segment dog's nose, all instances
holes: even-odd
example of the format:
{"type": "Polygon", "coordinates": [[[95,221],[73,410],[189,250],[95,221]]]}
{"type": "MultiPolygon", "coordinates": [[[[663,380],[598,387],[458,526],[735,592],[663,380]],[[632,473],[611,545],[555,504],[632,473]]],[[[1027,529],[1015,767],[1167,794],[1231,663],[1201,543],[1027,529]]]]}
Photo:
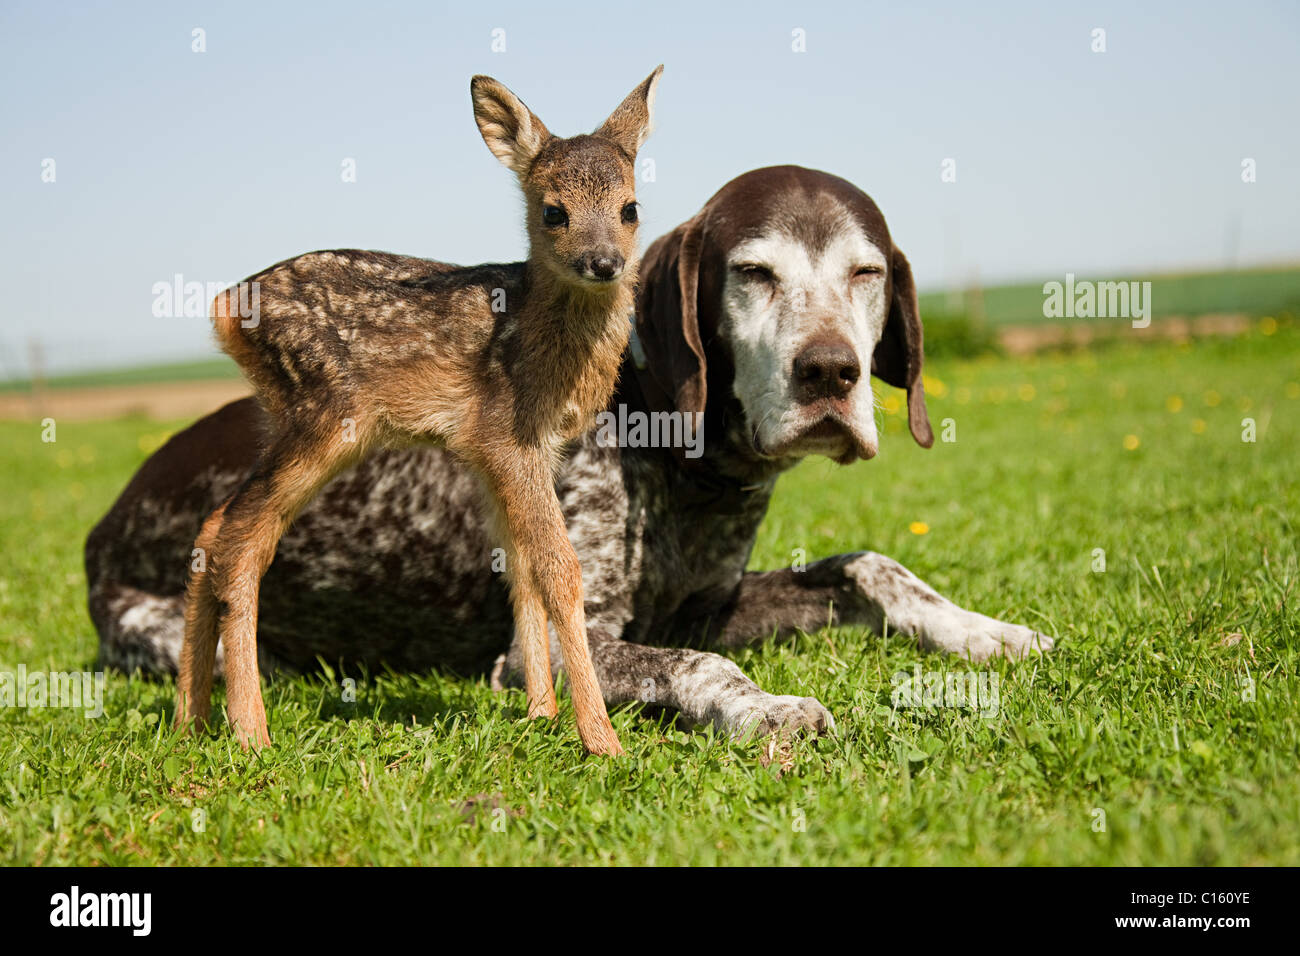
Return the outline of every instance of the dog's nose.
{"type": "Polygon", "coordinates": [[[861,376],[861,366],[853,349],[843,342],[821,342],[808,345],[794,358],[793,369],[794,382],[799,400],[809,402],[825,398],[845,398],[861,376]]]}
{"type": "Polygon", "coordinates": [[[623,256],[616,254],[596,254],[587,259],[587,269],[591,276],[602,281],[608,281],[617,277],[622,271],[624,264],[623,256]]]}

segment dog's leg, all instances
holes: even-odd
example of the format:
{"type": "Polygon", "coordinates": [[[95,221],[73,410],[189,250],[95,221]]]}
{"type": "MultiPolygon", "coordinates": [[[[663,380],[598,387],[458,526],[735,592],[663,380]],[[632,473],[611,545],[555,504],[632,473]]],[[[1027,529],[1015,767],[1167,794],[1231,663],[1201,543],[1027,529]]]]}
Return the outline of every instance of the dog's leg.
{"type": "Polygon", "coordinates": [[[196,625],[188,629],[182,657],[190,662],[179,688],[181,699],[193,701],[178,706],[178,721],[199,709],[210,695],[212,656],[216,646],[207,627],[214,611],[219,614],[217,628],[224,651],[228,717],[243,748],[268,745],[269,739],[261,690],[257,650],[257,618],[260,580],[273,559],[278,541],[290,521],[322,485],[361,454],[365,441],[340,441],[335,435],[315,440],[307,433],[293,432],[276,440],[257,468],[225,506],[208,549],[208,570],[201,585],[189,594],[195,603],[187,609],[187,619],[196,625]]]}
{"type": "MultiPolygon", "coordinates": [[[[128,675],[137,672],[146,675],[178,675],[185,628],[186,597],[183,577],[181,594],[160,595],[126,585],[99,583],[90,594],[91,614],[101,638],[96,660],[97,669],[114,670],[128,675]]],[[[219,655],[213,675],[221,673],[219,655]]]]}
{"type": "MultiPolygon", "coordinates": [[[[525,609],[531,612],[535,593],[559,638],[581,740],[589,753],[615,755],[623,752],[607,713],[587,644],[581,573],[554,489],[551,470],[543,454],[512,449],[509,455],[484,464],[483,469],[503,515],[510,542],[509,550],[529,575],[516,574],[514,588],[524,587],[525,609]],[[524,582],[530,577],[533,591],[529,592],[524,582]]],[[[529,678],[530,714],[537,708],[544,713],[547,707],[539,669],[547,658],[546,627],[536,628],[536,615],[531,613],[527,620],[517,620],[529,678]]],[[[548,672],[545,684],[551,686],[548,672]]]]}
{"type": "Polygon", "coordinates": [[[962,608],[942,596],[896,561],[874,552],[859,552],[816,561],[800,571],[789,569],[745,574],[729,607],[706,625],[712,641],[721,646],[736,646],[770,637],[790,635],[796,630],[812,632],[829,625],[860,625],[882,634],[887,623],[889,631],[909,635],[923,648],[940,650],[979,661],[995,656],[1018,658],[1053,649],[1054,638],[1025,627],[1003,622],[962,608]]]}
{"type": "Polygon", "coordinates": [[[218,540],[228,502],[215,510],[204,523],[195,542],[196,557],[204,563],[198,568],[192,567],[186,588],[184,638],[181,651],[177,683],[178,697],[175,722],[179,728],[195,721],[203,728],[209,719],[214,666],[219,636],[219,607],[208,571],[210,559],[218,540]]]}
{"type": "MultiPolygon", "coordinates": [[[[736,663],[718,654],[682,648],[665,648],[640,645],[612,638],[594,630],[589,633],[592,660],[607,705],[637,702],[676,711],[684,724],[713,726],[717,731],[738,738],[801,730],[819,734],[835,728],[830,712],[816,698],[768,694],[746,676],[736,663]]],[[[522,649],[517,640],[500,664],[501,679],[517,683],[522,663],[522,649]]]]}

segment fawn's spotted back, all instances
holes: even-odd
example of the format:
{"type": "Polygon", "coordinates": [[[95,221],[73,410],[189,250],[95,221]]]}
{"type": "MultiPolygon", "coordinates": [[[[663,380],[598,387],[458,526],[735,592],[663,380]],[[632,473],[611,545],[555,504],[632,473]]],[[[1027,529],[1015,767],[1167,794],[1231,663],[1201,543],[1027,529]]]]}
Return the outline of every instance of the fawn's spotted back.
{"type": "Polygon", "coordinates": [[[211,557],[205,570],[192,575],[187,588],[185,637],[178,683],[177,724],[207,718],[217,640],[226,648],[229,716],[246,747],[269,743],[256,651],[259,584],[289,523],[326,483],[377,445],[428,439],[445,445],[479,473],[507,558],[517,630],[524,650],[530,717],[557,715],[546,622],[552,622],[563,650],[581,739],[591,753],[618,754],[622,748],[608,719],[587,644],[581,574],[552,483],[562,444],[583,430],[610,397],[629,333],[635,282],[637,216],[633,169],[636,152],[650,129],[652,95],[662,67],[634,90],[594,134],[558,140],[514,94],[491,78],[476,76],[470,84],[476,121],[490,150],[515,172],[525,195],[531,252],[526,263],[461,267],[386,254],[348,250],[308,253],[257,274],[257,315],[245,316],[240,288],[219,295],[212,311],[217,337],[249,377],[273,424],[257,466],[246,482],[205,521],[194,546],[211,557]]]}

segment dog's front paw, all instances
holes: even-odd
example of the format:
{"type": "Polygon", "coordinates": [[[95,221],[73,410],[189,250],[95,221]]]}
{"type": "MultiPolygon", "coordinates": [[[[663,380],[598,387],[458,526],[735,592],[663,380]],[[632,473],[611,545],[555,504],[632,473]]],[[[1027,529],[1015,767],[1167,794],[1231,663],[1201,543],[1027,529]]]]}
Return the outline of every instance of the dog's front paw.
{"type": "Polygon", "coordinates": [[[723,713],[713,721],[718,730],[738,739],[765,736],[777,733],[788,734],[800,731],[807,731],[815,735],[822,735],[835,729],[835,722],[829,711],[815,698],[764,694],[760,697],[745,697],[724,708],[723,713]]]}
{"type": "Polygon", "coordinates": [[[972,612],[971,638],[968,644],[969,657],[977,662],[997,655],[1017,660],[1052,650],[1055,642],[1053,637],[1023,626],[1004,622],[972,612]]]}
{"type": "Polygon", "coordinates": [[[929,629],[922,640],[925,646],[950,652],[977,662],[997,656],[1003,656],[1012,659],[1022,659],[1034,654],[1050,651],[1054,646],[1054,638],[1026,627],[997,620],[978,613],[955,608],[939,626],[929,629]]]}

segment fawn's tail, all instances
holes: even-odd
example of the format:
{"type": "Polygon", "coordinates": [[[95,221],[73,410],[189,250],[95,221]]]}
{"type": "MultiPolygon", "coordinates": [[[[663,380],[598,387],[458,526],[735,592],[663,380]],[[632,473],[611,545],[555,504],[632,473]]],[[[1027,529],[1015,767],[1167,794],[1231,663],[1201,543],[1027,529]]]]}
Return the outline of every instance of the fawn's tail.
{"type": "Polygon", "coordinates": [[[281,385],[273,369],[267,368],[267,356],[256,340],[261,321],[260,310],[260,295],[257,281],[245,281],[229,288],[217,295],[212,304],[210,314],[215,336],[221,349],[236,362],[264,407],[273,412],[282,401],[281,385]]]}
{"type": "Polygon", "coordinates": [[[255,351],[244,335],[245,329],[254,327],[261,321],[248,283],[241,283],[218,294],[211,304],[210,315],[216,337],[221,347],[245,370],[257,364],[255,351]]]}

